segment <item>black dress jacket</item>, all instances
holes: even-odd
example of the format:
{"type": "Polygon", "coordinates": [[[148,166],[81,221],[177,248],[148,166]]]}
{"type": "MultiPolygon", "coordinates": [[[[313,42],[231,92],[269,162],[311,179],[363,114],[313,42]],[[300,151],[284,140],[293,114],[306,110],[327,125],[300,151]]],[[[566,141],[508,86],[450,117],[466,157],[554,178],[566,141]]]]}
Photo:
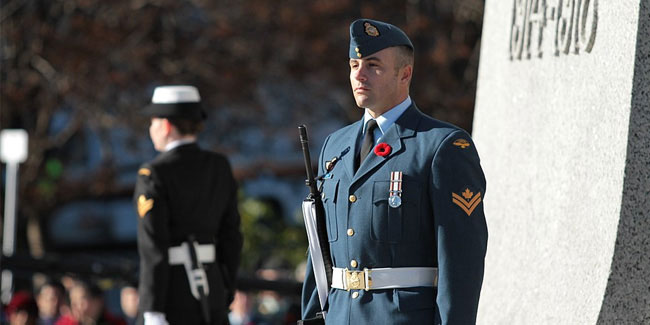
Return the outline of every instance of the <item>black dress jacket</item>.
{"type": "Polygon", "coordinates": [[[204,264],[210,289],[209,296],[212,324],[223,324],[227,322],[228,305],[231,300],[243,242],[240,226],[240,218],[237,207],[237,185],[233,177],[229,162],[223,155],[200,149],[195,143],[180,146],[161,154],[140,168],[134,194],[134,201],[138,215],[138,249],[140,257],[139,296],[140,322],[144,311],[164,312],[169,324],[203,324],[200,302],[192,296],[184,265],[169,265],[168,260],[168,249],[186,241],[191,234],[202,244],[215,244],[216,262],[204,264]]]}

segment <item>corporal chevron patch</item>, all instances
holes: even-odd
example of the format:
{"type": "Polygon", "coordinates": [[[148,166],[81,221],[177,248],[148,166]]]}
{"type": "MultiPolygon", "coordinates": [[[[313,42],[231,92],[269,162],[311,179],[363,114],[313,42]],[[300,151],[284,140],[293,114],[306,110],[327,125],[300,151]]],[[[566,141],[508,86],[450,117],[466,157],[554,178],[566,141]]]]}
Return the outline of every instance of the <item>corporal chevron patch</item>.
{"type": "Polygon", "coordinates": [[[470,216],[478,205],[482,200],[480,191],[475,194],[468,189],[470,188],[466,188],[460,195],[456,193],[452,193],[452,202],[457,205],[469,216],[470,216]]]}
{"type": "Polygon", "coordinates": [[[148,212],[153,208],[154,200],[152,199],[147,199],[144,195],[140,195],[138,198],[137,207],[140,218],[143,218],[146,214],[148,212]]]}

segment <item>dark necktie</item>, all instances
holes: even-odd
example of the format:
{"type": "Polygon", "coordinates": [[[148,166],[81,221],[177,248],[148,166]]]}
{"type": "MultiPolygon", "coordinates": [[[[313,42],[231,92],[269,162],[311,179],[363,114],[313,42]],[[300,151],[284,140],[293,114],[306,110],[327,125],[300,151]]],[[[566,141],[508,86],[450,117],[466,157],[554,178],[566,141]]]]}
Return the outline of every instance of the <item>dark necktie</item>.
{"type": "Polygon", "coordinates": [[[365,132],[364,138],[363,138],[359,155],[359,161],[357,167],[358,168],[367,156],[371,151],[374,145],[374,130],[378,127],[376,120],[372,119],[367,122],[365,132]]]}

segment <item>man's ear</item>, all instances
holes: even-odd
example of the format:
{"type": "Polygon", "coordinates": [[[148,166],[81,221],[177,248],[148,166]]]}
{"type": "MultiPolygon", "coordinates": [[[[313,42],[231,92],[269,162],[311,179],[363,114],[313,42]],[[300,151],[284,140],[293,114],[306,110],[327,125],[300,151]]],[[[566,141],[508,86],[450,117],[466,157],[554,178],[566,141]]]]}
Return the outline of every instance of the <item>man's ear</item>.
{"type": "Polygon", "coordinates": [[[162,124],[165,135],[169,135],[172,131],[173,126],[170,121],[166,118],[164,118],[162,122],[164,123],[162,124]]]}
{"type": "Polygon", "coordinates": [[[412,77],[413,67],[413,66],[409,64],[404,67],[399,70],[401,70],[400,77],[400,82],[402,82],[409,83],[412,77]]]}

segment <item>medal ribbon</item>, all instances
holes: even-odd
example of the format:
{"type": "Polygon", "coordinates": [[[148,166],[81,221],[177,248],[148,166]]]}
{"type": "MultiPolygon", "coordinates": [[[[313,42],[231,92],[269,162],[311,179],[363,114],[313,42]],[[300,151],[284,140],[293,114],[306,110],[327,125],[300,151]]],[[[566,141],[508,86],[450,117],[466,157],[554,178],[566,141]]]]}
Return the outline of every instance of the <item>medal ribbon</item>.
{"type": "Polygon", "coordinates": [[[402,172],[400,171],[391,171],[390,189],[389,194],[390,192],[390,196],[400,196],[401,198],[402,188],[402,172]]]}

